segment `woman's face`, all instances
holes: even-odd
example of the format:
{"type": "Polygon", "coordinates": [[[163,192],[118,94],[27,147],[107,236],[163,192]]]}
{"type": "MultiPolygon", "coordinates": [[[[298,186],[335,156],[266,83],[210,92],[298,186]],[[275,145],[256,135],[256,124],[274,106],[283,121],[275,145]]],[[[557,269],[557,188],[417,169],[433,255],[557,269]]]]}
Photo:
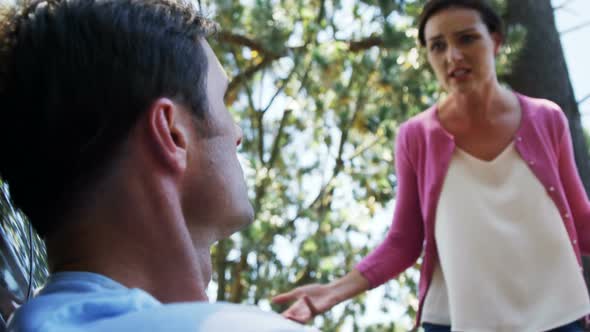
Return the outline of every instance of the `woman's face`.
{"type": "Polygon", "coordinates": [[[501,43],[501,37],[496,33],[490,33],[477,11],[463,8],[450,8],[441,11],[430,17],[426,23],[424,32],[429,62],[435,73],[439,82],[448,93],[465,93],[476,90],[485,89],[488,83],[496,81],[495,58],[501,43]]]}

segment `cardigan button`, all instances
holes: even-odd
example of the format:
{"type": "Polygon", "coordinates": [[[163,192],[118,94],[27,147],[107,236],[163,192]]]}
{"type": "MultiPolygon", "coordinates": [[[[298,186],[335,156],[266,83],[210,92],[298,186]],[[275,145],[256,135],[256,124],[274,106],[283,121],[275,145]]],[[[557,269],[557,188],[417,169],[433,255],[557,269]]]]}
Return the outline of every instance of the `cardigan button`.
{"type": "Polygon", "coordinates": [[[518,142],[521,142],[523,140],[521,136],[519,136],[516,138],[518,142]]]}
{"type": "Polygon", "coordinates": [[[570,216],[570,214],[569,213],[565,213],[564,216],[564,218],[568,219],[570,216]]]}
{"type": "Polygon", "coordinates": [[[554,192],[555,191],[555,187],[551,186],[548,188],[549,192],[554,192]]]}
{"type": "Polygon", "coordinates": [[[529,163],[531,166],[535,165],[535,161],[534,160],[530,160],[529,163]]]}

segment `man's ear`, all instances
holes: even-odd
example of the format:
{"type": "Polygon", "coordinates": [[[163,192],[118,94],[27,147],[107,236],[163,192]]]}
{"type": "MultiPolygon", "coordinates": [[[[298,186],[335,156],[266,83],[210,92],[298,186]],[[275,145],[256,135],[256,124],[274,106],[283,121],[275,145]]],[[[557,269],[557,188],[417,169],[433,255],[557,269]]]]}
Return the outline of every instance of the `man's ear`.
{"type": "Polygon", "coordinates": [[[187,134],[182,126],[182,121],[179,121],[181,109],[178,104],[167,98],[160,98],[153,103],[148,112],[148,124],[149,136],[152,142],[153,151],[155,151],[158,158],[164,166],[169,168],[175,172],[182,172],[186,169],[187,157],[187,134]]]}

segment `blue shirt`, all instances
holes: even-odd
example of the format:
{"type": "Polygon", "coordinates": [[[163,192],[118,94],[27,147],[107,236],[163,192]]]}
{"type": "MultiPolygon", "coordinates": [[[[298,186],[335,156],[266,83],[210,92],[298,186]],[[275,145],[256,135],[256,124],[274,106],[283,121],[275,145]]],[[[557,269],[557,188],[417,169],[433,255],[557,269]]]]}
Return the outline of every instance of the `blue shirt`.
{"type": "Polygon", "coordinates": [[[163,304],[142,289],[130,289],[102,275],[84,272],[61,272],[51,276],[48,283],[36,297],[18,309],[9,322],[9,331],[27,332],[122,331],[216,331],[223,331],[309,332],[318,330],[305,327],[284,319],[279,314],[261,311],[257,307],[224,303],[191,302],[168,304],[163,304]]]}

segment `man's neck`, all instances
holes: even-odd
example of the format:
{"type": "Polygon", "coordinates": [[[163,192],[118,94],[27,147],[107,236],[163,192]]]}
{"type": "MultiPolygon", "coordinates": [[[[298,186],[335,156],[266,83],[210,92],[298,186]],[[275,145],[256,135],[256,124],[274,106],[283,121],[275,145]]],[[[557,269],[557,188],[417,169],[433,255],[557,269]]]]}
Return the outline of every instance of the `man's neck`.
{"type": "Polygon", "coordinates": [[[76,218],[47,239],[47,244],[51,272],[70,271],[86,271],[102,274],[130,288],[139,288],[145,290],[163,303],[207,300],[206,288],[211,276],[210,242],[205,240],[195,243],[189,233],[176,198],[165,194],[171,192],[163,190],[161,195],[157,195],[157,190],[144,189],[136,193],[132,186],[114,195],[101,195],[108,197],[84,214],[78,213],[76,218]],[[146,192],[150,193],[151,199],[146,201],[146,192]]]}

